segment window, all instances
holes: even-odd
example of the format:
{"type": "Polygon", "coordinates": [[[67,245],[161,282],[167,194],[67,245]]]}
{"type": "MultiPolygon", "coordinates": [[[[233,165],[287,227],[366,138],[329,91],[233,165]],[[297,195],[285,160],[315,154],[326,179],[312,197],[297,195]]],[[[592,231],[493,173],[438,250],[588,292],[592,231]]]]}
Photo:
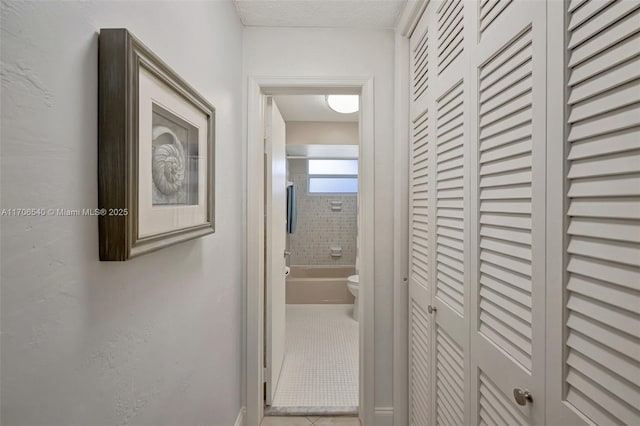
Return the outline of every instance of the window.
{"type": "Polygon", "coordinates": [[[355,194],[358,190],[358,160],[352,159],[310,159],[308,162],[308,173],[309,177],[308,188],[308,193],[325,194],[355,194]]]}

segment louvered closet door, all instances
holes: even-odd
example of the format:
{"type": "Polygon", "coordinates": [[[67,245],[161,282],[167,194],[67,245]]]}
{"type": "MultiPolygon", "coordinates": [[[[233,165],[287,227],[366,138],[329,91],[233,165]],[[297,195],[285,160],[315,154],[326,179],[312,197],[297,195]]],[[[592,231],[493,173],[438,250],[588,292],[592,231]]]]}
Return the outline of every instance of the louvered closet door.
{"type": "Polygon", "coordinates": [[[473,123],[469,128],[474,143],[471,151],[472,219],[470,238],[472,257],[470,316],[472,388],[470,418],[472,424],[513,426],[518,425],[542,425],[545,421],[545,225],[546,87],[546,20],[544,2],[534,1],[483,0],[474,5],[469,34],[472,48],[469,86],[473,123]],[[534,401],[519,405],[514,396],[514,389],[531,392],[534,401]]]}
{"type": "Polygon", "coordinates": [[[640,4],[636,1],[574,1],[568,3],[568,128],[566,190],[568,202],[568,228],[566,238],[565,326],[564,369],[563,419],[573,419],[572,424],[585,424],[583,417],[598,425],[640,425],[640,118],[640,65],[639,52],[640,4]]]}
{"type": "Polygon", "coordinates": [[[410,37],[410,67],[411,71],[410,90],[410,131],[411,135],[410,160],[410,204],[409,233],[410,237],[409,316],[409,411],[410,425],[415,426],[425,426],[431,424],[432,409],[431,404],[432,391],[431,386],[431,320],[428,308],[431,298],[431,285],[430,273],[432,266],[432,256],[429,249],[432,243],[430,202],[432,197],[429,185],[432,174],[430,167],[430,159],[433,153],[431,114],[427,102],[432,83],[431,71],[434,64],[431,51],[433,42],[428,31],[428,23],[426,18],[430,12],[430,5],[410,37]]]}
{"type": "Polygon", "coordinates": [[[433,376],[435,389],[434,408],[435,425],[457,425],[468,424],[468,410],[464,410],[467,397],[465,390],[469,383],[468,354],[469,335],[466,323],[468,319],[468,255],[466,234],[468,230],[468,160],[469,138],[467,129],[468,121],[468,68],[466,43],[469,33],[466,27],[467,16],[476,4],[459,0],[434,1],[435,12],[433,30],[436,48],[432,94],[432,109],[434,113],[434,138],[432,163],[432,202],[434,213],[432,246],[434,251],[433,259],[432,280],[434,284],[433,304],[437,310],[434,316],[433,343],[433,376]]]}
{"type": "MultiPolygon", "coordinates": [[[[411,290],[412,323],[417,325],[419,317],[427,324],[429,341],[424,375],[418,377],[417,356],[412,355],[411,377],[417,384],[412,386],[412,424],[421,426],[434,425],[459,425],[468,423],[468,411],[465,407],[469,392],[468,346],[469,336],[465,321],[468,309],[468,276],[467,228],[468,180],[467,165],[468,137],[465,129],[468,122],[468,104],[465,100],[468,68],[465,47],[465,9],[473,8],[475,4],[461,0],[431,1],[413,35],[411,45],[426,49],[427,65],[419,61],[416,69],[425,73],[425,90],[421,97],[414,97],[412,104],[414,161],[412,165],[412,235],[411,250],[413,254],[411,290]],[[420,416],[418,395],[418,379],[424,380],[426,414],[420,416]],[[423,269],[415,261],[421,254],[428,262],[423,269]],[[418,133],[420,123],[426,129],[423,135],[418,133]],[[427,285],[421,288],[422,278],[427,285]],[[417,303],[419,293],[421,303],[417,303]]],[[[417,347],[412,340],[412,354],[417,352],[417,347]]],[[[411,332],[415,334],[418,329],[415,325],[411,332]]]]}

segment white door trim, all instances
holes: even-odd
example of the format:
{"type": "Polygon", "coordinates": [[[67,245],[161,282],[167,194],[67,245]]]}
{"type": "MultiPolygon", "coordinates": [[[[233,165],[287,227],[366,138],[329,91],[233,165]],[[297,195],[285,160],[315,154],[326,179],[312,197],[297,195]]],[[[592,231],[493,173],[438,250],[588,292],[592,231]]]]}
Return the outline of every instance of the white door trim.
{"type": "Polygon", "coordinates": [[[409,57],[409,39],[396,32],[395,39],[395,106],[394,183],[395,187],[394,202],[394,285],[393,292],[394,296],[393,357],[393,426],[405,426],[410,423],[408,419],[409,407],[408,362],[409,358],[408,336],[409,330],[408,305],[409,247],[409,102],[408,96],[409,90],[409,57]]]}
{"type": "Polygon", "coordinates": [[[374,228],[374,92],[373,77],[338,77],[334,78],[316,77],[248,77],[247,140],[247,182],[246,285],[246,367],[246,426],[258,426],[263,416],[264,296],[264,170],[263,157],[264,153],[263,132],[264,123],[262,98],[266,95],[286,94],[340,93],[359,93],[361,97],[360,130],[360,172],[359,176],[360,218],[360,284],[359,383],[359,416],[363,425],[373,425],[374,413],[374,228]]]}

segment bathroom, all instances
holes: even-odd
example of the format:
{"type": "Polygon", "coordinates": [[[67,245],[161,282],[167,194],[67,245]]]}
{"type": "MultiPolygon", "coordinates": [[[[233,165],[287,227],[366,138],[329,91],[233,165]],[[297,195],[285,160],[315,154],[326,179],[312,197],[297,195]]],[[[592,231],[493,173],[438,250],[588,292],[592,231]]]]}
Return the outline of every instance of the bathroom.
{"type": "MultiPolygon", "coordinates": [[[[300,414],[313,415],[332,414],[355,415],[358,411],[358,391],[359,336],[358,313],[358,157],[359,135],[358,111],[339,113],[332,110],[326,95],[280,95],[273,98],[286,122],[286,153],[288,200],[288,219],[285,257],[288,271],[286,279],[286,302],[285,355],[276,390],[269,411],[275,414],[300,414]]],[[[356,109],[359,97],[354,96],[356,109]]]]}

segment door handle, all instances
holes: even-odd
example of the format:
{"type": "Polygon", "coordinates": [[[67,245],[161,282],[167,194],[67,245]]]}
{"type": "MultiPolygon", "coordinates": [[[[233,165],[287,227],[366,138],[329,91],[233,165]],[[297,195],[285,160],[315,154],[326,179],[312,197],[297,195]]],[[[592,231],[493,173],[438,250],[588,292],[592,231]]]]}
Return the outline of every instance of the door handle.
{"type": "Polygon", "coordinates": [[[287,257],[291,255],[291,252],[289,251],[284,251],[284,257],[287,257]]]}
{"type": "Polygon", "coordinates": [[[529,391],[520,389],[521,388],[515,388],[513,391],[514,398],[519,405],[523,406],[527,404],[528,403],[533,403],[533,399],[532,395],[529,391]]]}
{"type": "Polygon", "coordinates": [[[437,307],[430,305],[428,305],[427,310],[429,314],[431,314],[437,312],[437,307]]]}

